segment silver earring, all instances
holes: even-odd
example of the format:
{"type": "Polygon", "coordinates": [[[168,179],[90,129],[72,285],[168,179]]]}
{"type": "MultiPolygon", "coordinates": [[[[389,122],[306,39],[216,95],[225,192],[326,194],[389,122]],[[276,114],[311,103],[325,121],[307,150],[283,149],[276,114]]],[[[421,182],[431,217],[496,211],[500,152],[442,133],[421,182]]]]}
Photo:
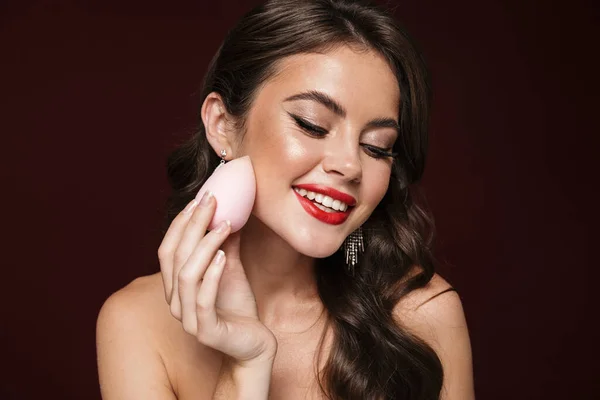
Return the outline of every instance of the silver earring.
{"type": "Polygon", "coordinates": [[[219,163],[215,169],[215,171],[220,167],[226,163],[225,156],[226,158],[227,153],[225,149],[222,149],[220,153],[221,157],[220,163],[219,163]]]}
{"type": "Polygon", "coordinates": [[[362,227],[360,227],[353,232],[345,239],[343,247],[345,252],[346,262],[349,270],[352,275],[354,274],[354,267],[358,262],[358,258],[359,252],[364,252],[364,240],[363,236],[362,227]]]}

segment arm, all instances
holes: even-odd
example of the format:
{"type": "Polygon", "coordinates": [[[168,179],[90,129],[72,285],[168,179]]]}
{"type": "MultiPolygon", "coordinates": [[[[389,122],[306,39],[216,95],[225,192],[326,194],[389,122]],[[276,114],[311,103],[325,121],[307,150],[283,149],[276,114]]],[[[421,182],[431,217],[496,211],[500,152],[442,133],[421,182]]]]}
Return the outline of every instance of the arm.
{"type": "Polygon", "coordinates": [[[408,297],[397,309],[397,317],[402,321],[402,325],[406,327],[429,344],[440,358],[444,373],[444,381],[440,400],[475,400],[473,379],[471,347],[467,325],[460,298],[456,292],[450,290],[438,296],[434,296],[450,287],[442,278],[436,275],[427,287],[411,293],[408,297]]]}
{"type": "Polygon", "coordinates": [[[442,363],[444,374],[444,382],[441,394],[440,400],[473,400],[475,397],[474,393],[471,346],[466,322],[460,298],[456,292],[447,292],[423,305],[421,312],[427,316],[433,329],[429,338],[429,343],[436,352],[442,363]]]}
{"type": "Polygon", "coordinates": [[[134,294],[123,289],[107,299],[100,311],[97,321],[96,335],[98,370],[101,393],[104,400],[131,400],[135,399],[156,400],[177,400],[173,391],[161,358],[151,337],[148,329],[144,329],[143,312],[140,308],[134,294]]]}

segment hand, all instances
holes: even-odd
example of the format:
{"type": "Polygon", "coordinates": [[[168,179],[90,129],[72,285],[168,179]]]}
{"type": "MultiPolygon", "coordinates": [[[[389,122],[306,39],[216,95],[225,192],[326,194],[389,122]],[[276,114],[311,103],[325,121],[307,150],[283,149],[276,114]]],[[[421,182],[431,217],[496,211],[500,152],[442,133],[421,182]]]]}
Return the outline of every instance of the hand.
{"type": "Polygon", "coordinates": [[[240,233],[230,234],[230,225],[224,220],[216,229],[205,233],[216,208],[216,199],[209,193],[197,205],[192,202],[173,220],[158,250],[158,254],[166,297],[172,315],[181,322],[185,331],[195,336],[199,342],[227,354],[241,364],[259,360],[275,358],[277,344],[274,334],[259,320],[256,301],[242,266],[239,253],[240,241],[240,233]],[[224,251],[218,249],[222,245],[224,251]]]}

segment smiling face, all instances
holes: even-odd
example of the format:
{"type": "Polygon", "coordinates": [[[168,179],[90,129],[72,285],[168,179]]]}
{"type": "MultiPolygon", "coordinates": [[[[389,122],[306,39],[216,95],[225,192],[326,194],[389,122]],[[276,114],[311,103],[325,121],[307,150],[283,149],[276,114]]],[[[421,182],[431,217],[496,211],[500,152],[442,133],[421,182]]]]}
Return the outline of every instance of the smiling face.
{"type": "Polygon", "coordinates": [[[345,46],[323,54],[313,53],[290,56],[280,62],[277,74],[258,91],[248,115],[243,139],[235,151],[235,156],[249,155],[253,164],[257,181],[256,199],[252,215],[301,253],[313,257],[325,257],[334,253],[341,245],[346,237],[366,221],[387,191],[392,166],[391,149],[398,136],[397,130],[400,95],[397,80],[383,56],[371,51],[357,52],[345,46]]]}

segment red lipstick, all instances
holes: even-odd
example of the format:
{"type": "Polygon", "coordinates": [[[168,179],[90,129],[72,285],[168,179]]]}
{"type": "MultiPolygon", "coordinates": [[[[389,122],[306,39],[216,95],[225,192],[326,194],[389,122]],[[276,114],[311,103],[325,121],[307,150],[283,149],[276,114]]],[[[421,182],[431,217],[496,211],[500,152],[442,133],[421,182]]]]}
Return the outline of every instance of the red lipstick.
{"type": "Polygon", "coordinates": [[[356,200],[351,196],[328,187],[321,185],[304,184],[295,186],[296,188],[323,194],[337,200],[344,202],[350,207],[345,211],[326,212],[317,207],[314,202],[305,197],[302,196],[294,190],[294,192],[305,211],[315,218],[325,223],[333,225],[339,225],[346,221],[351,211],[351,206],[356,205],[356,200]]]}

